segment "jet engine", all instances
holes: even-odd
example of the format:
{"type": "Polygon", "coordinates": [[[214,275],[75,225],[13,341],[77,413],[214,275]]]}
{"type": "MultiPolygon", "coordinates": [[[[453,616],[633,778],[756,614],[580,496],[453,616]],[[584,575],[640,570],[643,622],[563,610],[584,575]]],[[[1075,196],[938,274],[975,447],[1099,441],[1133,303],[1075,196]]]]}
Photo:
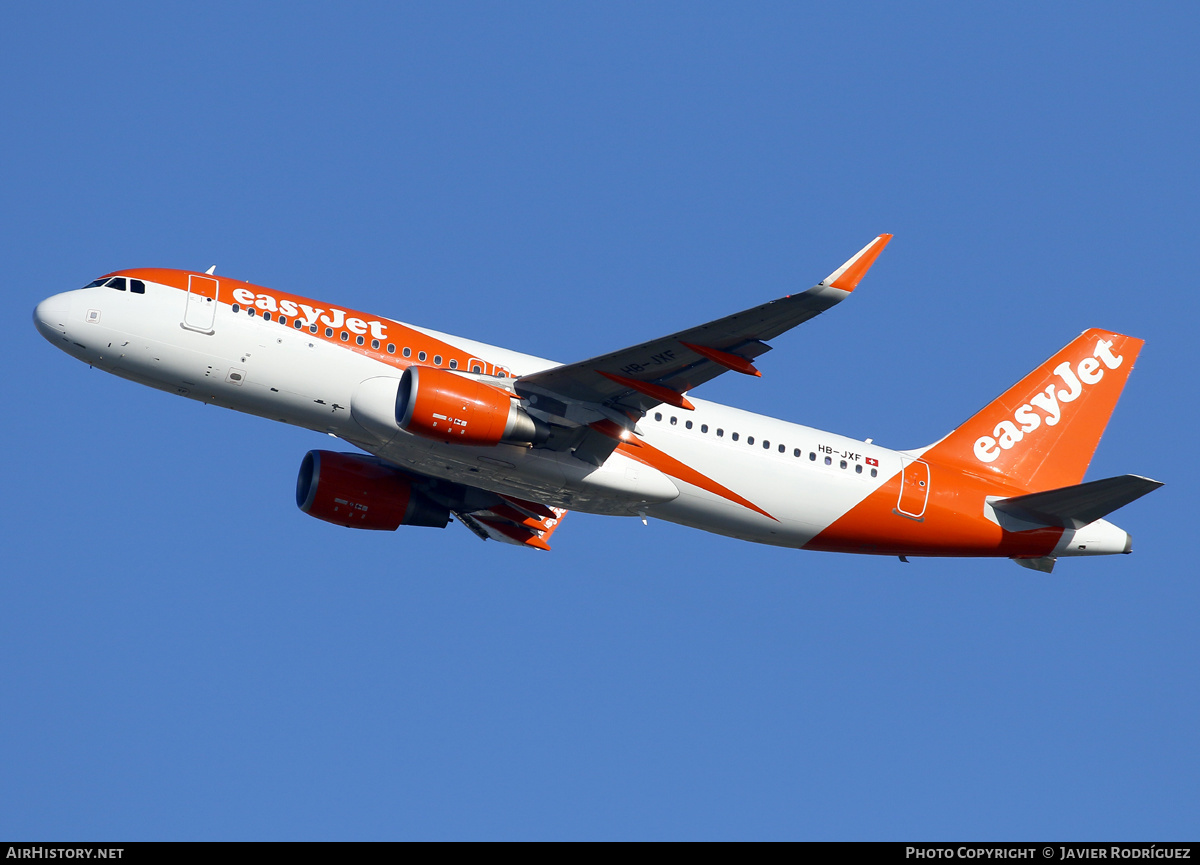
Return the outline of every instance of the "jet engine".
{"type": "Polygon", "coordinates": [[[353,454],[314,450],[305,455],[298,475],[296,497],[299,508],[308,515],[338,525],[362,529],[393,531],[403,524],[444,528],[449,520],[449,510],[437,504],[416,490],[407,476],[372,457],[353,454]]]}
{"type": "Polygon", "coordinates": [[[544,442],[551,433],[548,425],[526,413],[507,391],[438,368],[410,366],[401,378],[396,401],[396,420],[400,428],[417,435],[450,443],[485,446],[501,444],[534,445],[544,442]]]}

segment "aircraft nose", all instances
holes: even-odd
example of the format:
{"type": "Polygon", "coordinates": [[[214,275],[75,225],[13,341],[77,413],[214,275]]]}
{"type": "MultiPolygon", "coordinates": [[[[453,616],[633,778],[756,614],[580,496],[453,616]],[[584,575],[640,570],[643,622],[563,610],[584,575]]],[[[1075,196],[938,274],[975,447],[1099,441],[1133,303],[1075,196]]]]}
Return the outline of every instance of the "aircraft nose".
{"type": "Polygon", "coordinates": [[[47,339],[53,341],[65,334],[71,306],[71,298],[69,293],[60,293],[45,299],[36,306],[33,315],[35,325],[41,334],[47,339]]]}

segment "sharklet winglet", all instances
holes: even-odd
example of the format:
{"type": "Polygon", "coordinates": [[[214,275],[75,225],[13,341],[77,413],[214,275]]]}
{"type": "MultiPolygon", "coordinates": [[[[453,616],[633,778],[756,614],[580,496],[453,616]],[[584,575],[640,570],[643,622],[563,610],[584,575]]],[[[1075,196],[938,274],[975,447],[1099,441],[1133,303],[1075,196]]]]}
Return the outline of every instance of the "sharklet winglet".
{"type": "Polygon", "coordinates": [[[854,290],[894,235],[888,234],[881,234],[873,240],[836,270],[822,281],[822,285],[850,292],[854,290]]]}

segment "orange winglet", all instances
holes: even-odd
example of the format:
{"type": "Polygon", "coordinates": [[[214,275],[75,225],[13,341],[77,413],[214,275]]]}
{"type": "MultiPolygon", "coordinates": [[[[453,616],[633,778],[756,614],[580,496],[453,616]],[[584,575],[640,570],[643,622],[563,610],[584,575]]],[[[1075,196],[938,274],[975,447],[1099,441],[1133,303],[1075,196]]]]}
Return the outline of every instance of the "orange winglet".
{"type": "Polygon", "coordinates": [[[646,395],[652,398],[684,410],[694,410],[694,405],[679,393],[663,386],[615,375],[599,370],[594,370],[599,374],[617,383],[646,395]]]}
{"type": "Polygon", "coordinates": [[[834,288],[842,289],[848,292],[853,291],[894,235],[888,234],[881,234],[831,276],[827,284],[834,288]]]}
{"type": "Polygon", "coordinates": [[[682,345],[692,351],[730,370],[749,375],[761,377],[761,373],[750,361],[743,357],[717,349],[681,341],[682,345]]]}
{"type": "Polygon", "coordinates": [[[605,419],[588,424],[590,428],[600,433],[616,440],[622,443],[637,447],[641,447],[641,443],[637,441],[635,437],[619,425],[609,419],[605,419]]]}

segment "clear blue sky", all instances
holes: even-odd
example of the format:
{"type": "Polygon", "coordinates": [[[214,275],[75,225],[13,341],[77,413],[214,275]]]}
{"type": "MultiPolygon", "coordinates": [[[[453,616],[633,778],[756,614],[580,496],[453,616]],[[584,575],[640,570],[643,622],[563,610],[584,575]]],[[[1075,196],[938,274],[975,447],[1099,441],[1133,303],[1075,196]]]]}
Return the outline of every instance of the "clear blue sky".
{"type": "Polygon", "coordinates": [[[1182,839],[1200,836],[1196,407],[1197,63],[1195,4],[210,4],[6,4],[0,15],[0,224],[10,322],[0,343],[7,379],[0,596],[0,838],[587,838],[1182,839]],[[896,237],[851,301],[776,341],[759,381],[726,376],[698,395],[898,448],[937,439],[1088,326],[1112,328],[1148,341],[1087,477],[1139,472],[1168,484],[1115,518],[1136,539],[1134,555],[1062,562],[1051,577],[999,560],[897,560],[768,549],[665,524],[571,514],[546,555],[479,541],[459,526],[361,534],[306,518],[292,500],[301,456],[330,439],[155,392],[88,368],[46,344],[29,321],[36,301],[121,266],[203,268],[565,361],[604,352],[810,286],[880,231],[896,237]]]}

